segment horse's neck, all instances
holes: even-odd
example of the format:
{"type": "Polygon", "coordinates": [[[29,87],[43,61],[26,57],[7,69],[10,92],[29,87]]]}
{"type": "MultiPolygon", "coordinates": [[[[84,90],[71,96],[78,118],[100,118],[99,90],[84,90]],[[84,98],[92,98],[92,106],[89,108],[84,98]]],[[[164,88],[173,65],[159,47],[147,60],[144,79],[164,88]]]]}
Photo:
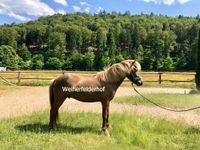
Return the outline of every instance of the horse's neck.
{"type": "Polygon", "coordinates": [[[111,67],[109,68],[105,71],[102,72],[98,75],[96,75],[100,77],[100,82],[103,84],[105,84],[113,86],[116,91],[117,89],[121,84],[125,78],[126,77],[126,73],[125,72],[127,71],[121,71],[123,70],[116,72],[118,71],[115,71],[111,70],[116,68],[111,68],[111,67]]]}
{"type": "Polygon", "coordinates": [[[115,84],[115,90],[117,90],[124,80],[125,78],[126,77],[122,78],[117,82],[115,82],[114,86],[115,84]]]}
{"type": "Polygon", "coordinates": [[[112,86],[112,88],[115,92],[117,90],[124,80],[125,78],[126,77],[122,78],[123,77],[119,78],[119,80],[111,82],[108,82],[100,81],[100,84],[104,86],[112,86]]]}

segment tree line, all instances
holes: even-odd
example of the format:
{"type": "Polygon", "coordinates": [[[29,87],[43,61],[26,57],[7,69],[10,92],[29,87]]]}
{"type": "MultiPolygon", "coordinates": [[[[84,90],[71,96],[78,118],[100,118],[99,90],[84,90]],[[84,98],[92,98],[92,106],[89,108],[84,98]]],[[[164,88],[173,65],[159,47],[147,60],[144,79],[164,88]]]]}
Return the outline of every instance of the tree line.
{"type": "Polygon", "coordinates": [[[5,66],[10,69],[24,69],[53,69],[76,70],[99,70],[106,66],[120,61],[126,59],[137,59],[142,65],[143,70],[164,70],[168,71],[177,70],[195,70],[197,43],[197,34],[200,27],[200,19],[199,15],[195,17],[186,17],[182,16],[172,17],[152,14],[131,15],[128,11],[123,14],[114,12],[110,13],[102,12],[98,14],[87,14],[83,13],[69,14],[62,15],[58,14],[52,16],[42,17],[35,21],[19,24],[14,23],[9,25],[5,24],[0,26],[0,66],[5,66]]]}

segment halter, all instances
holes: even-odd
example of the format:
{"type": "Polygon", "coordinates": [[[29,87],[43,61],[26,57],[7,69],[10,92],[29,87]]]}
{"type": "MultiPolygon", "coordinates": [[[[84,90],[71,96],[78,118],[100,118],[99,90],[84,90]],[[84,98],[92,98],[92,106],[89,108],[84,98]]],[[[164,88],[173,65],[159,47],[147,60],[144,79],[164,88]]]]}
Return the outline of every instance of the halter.
{"type": "Polygon", "coordinates": [[[129,69],[127,76],[128,79],[135,83],[141,80],[141,78],[135,73],[137,72],[134,72],[130,70],[129,69]]]}

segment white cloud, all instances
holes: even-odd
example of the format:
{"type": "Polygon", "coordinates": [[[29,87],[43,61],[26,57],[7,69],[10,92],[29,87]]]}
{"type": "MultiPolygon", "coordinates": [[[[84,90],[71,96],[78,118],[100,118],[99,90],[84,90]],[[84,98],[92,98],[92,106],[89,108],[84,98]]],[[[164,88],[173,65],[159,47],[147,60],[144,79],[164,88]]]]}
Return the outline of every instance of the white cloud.
{"type": "Polygon", "coordinates": [[[30,18],[19,15],[12,12],[8,10],[2,9],[2,5],[0,3],[0,14],[7,15],[8,16],[16,19],[24,22],[25,21],[27,21],[32,20],[30,18]]]}
{"type": "Polygon", "coordinates": [[[101,6],[100,6],[96,8],[96,12],[97,14],[104,10],[101,6]]]}
{"type": "Polygon", "coordinates": [[[72,5],[74,6],[72,6],[75,12],[79,12],[83,11],[87,13],[93,12],[97,14],[105,9],[103,9],[103,8],[99,6],[97,7],[85,1],[80,1],[80,5],[78,6],[72,5]]]}
{"type": "Polygon", "coordinates": [[[87,13],[91,12],[90,11],[90,8],[88,7],[87,7],[83,10],[87,13]]]}
{"type": "Polygon", "coordinates": [[[190,1],[191,0],[177,0],[180,4],[184,4],[190,1]]]}
{"type": "Polygon", "coordinates": [[[88,6],[88,7],[92,6],[92,5],[84,1],[81,1],[80,4],[82,6],[88,6]]]}
{"type": "Polygon", "coordinates": [[[81,10],[82,9],[78,6],[72,5],[74,6],[72,6],[75,12],[80,12],[81,10]]]}
{"type": "Polygon", "coordinates": [[[60,4],[64,6],[67,6],[67,0],[53,0],[54,2],[60,4]]]}
{"type": "Polygon", "coordinates": [[[10,13],[7,13],[7,15],[21,21],[25,22],[26,21],[30,21],[31,19],[30,18],[19,15],[16,14],[12,12],[8,12],[10,13]]]}
{"type": "Polygon", "coordinates": [[[57,13],[62,14],[66,14],[65,10],[61,9],[62,10],[58,10],[57,13]]]}
{"type": "MultiPolygon", "coordinates": [[[[142,1],[149,2],[154,2],[156,4],[160,4],[171,5],[176,3],[183,4],[184,4],[190,1],[191,0],[144,0],[142,1]]],[[[129,0],[129,1],[130,1],[131,0],[129,0]]]]}
{"type": "Polygon", "coordinates": [[[40,0],[19,0],[15,1],[11,0],[1,0],[0,5],[0,14],[1,14],[12,17],[18,20],[23,21],[27,21],[31,19],[29,17],[25,17],[25,15],[28,16],[41,16],[52,15],[56,13],[56,12],[45,3],[40,0]]]}

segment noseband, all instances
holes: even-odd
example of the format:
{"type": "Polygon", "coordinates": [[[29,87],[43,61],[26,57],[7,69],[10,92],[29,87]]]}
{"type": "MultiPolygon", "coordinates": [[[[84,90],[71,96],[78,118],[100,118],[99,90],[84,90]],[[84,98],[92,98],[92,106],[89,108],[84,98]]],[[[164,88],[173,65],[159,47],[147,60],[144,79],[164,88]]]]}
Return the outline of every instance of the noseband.
{"type": "Polygon", "coordinates": [[[142,79],[135,73],[137,72],[129,71],[128,70],[127,78],[133,82],[136,83],[140,81],[142,79]]]}

